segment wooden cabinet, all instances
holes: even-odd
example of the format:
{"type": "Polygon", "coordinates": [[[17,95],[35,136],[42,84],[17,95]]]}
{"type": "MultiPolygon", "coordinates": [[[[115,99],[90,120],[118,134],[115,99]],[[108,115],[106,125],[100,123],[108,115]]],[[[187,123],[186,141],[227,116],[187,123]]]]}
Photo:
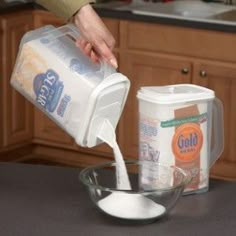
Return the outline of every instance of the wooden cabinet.
{"type": "Polygon", "coordinates": [[[125,109],[123,113],[119,128],[119,141],[125,157],[130,158],[138,158],[138,102],[136,97],[137,91],[141,86],[156,85],[166,85],[180,83],[191,83],[201,85],[214,90],[217,96],[222,100],[224,107],[225,148],[223,153],[211,170],[211,176],[219,178],[230,179],[236,179],[236,159],[234,154],[236,145],[235,125],[236,119],[236,107],[234,103],[234,98],[236,71],[236,55],[233,53],[236,48],[236,35],[232,33],[223,33],[215,31],[202,30],[165,25],[152,24],[137,22],[121,21],[120,26],[120,68],[121,72],[127,75],[131,81],[131,89],[125,109]]]}
{"type": "MultiPolygon", "coordinates": [[[[231,179],[236,179],[236,160],[235,156],[236,142],[235,128],[236,118],[236,107],[234,103],[236,82],[236,34],[209,30],[204,30],[170,25],[149,23],[108,18],[102,19],[112,33],[116,41],[115,53],[119,62],[119,70],[131,80],[131,87],[125,107],[116,131],[118,141],[125,158],[138,158],[138,101],[136,97],[137,91],[141,86],[156,85],[165,85],[181,83],[195,83],[213,89],[218,97],[223,101],[224,107],[225,148],[221,157],[212,169],[211,175],[218,178],[231,179]]],[[[40,111],[34,108],[20,95],[11,88],[9,82],[12,68],[14,64],[20,38],[28,30],[50,24],[58,27],[66,22],[45,11],[35,10],[33,11],[23,11],[19,13],[1,15],[0,20],[1,24],[0,37],[0,70],[3,78],[0,82],[0,101],[2,108],[0,118],[0,127],[2,131],[0,137],[1,150],[7,147],[13,147],[32,140],[35,146],[34,153],[41,154],[61,163],[84,166],[113,158],[112,150],[105,144],[91,149],[79,147],[63,130],[56,125],[40,111]]]]}
{"type": "Polygon", "coordinates": [[[191,77],[190,70],[191,72],[191,63],[185,60],[172,56],[161,55],[155,54],[136,52],[132,52],[128,53],[122,53],[120,60],[120,69],[131,81],[131,88],[129,93],[128,98],[122,117],[119,130],[119,142],[123,151],[124,156],[127,158],[138,159],[138,134],[139,130],[138,123],[138,102],[136,96],[138,90],[143,86],[158,86],[170,84],[185,83],[190,83],[191,77]]]}
{"type": "Polygon", "coordinates": [[[136,51],[136,52],[125,53],[121,55],[121,59],[120,68],[122,72],[128,76],[132,83],[131,89],[129,95],[122,118],[119,129],[119,141],[125,157],[128,158],[138,158],[138,102],[136,96],[138,89],[142,86],[156,86],[181,83],[191,83],[200,85],[211,89],[215,91],[217,97],[223,102],[224,110],[224,122],[225,140],[224,151],[220,158],[213,167],[210,174],[214,177],[229,179],[236,179],[236,160],[234,155],[236,146],[235,124],[236,120],[236,107],[233,101],[234,101],[236,88],[236,64],[216,61],[202,60],[189,57],[180,58],[175,56],[145,53],[141,53],[136,51]]]}
{"type": "Polygon", "coordinates": [[[0,42],[1,40],[0,49],[0,67],[1,71],[0,90],[1,103],[0,120],[0,146],[2,146],[2,150],[12,148],[26,143],[31,142],[33,135],[33,112],[31,104],[17,92],[11,87],[10,82],[11,73],[15,63],[16,56],[18,52],[19,43],[24,33],[32,29],[33,27],[33,17],[31,11],[23,11],[19,13],[5,14],[0,15],[0,42]]]}
{"type": "Polygon", "coordinates": [[[234,102],[236,99],[236,65],[231,63],[209,62],[197,61],[199,62],[195,62],[194,68],[193,81],[194,84],[198,84],[209,88],[215,91],[217,97],[223,102],[224,110],[224,151],[220,158],[213,167],[211,172],[212,176],[219,177],[227,179],[236,179],[236,160],[235,156],[236,148],[236,106],[234,102]]]}
{"type": "Polygon", "coordinates": [[[35,125],[34,134],[34,143],[63,147],[71,148],[73,145],[73,141],[71,137],[64,132],[66,131],[63,130],[47,117],[46,115],[36,108],[35,108],[34,112],[35,116],[34,121],[35,125]]]}

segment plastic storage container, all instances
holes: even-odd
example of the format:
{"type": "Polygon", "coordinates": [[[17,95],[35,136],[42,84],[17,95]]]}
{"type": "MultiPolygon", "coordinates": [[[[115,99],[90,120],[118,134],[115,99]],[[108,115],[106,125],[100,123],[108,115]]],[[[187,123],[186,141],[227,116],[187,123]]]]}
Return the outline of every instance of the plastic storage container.
{"type": "Polygon", "coordinates": [[[185,193],[200,192],[208,191],[209,173],[209,169],[220,156],[223,150],[223,109],[222,104],[215,96],[214,91],[200,86],[189,84],[179,84],[177,85],[155,87],[143,87],[139,90],[137,95],[139,103],[139,158],[144,161],[153,162],[152,168],[147,168],[143,167],[141,182],[144,188],[147,188],[158,182],[157,175],[158,170],[154,164],[158,162],[177,166],[191,173],[192,177],[192,182],[185,188],[185,193]]]}
{"type": "Polygon", "coordinates": [[[16,63],[11,79],[12,86],[41,110],[56,123],[75,139],[78,145],[88,147],[93,147],[103,142],[97,138],[97,134],[104,120],[107,118],[115,129],[123,109],[126,100],[130,85],[129,80],[123,75],[119,73],[107,63],[103,61],[95,64],[85,55],[81,51],[74,42],[80,35],[76,27],[72,23],[58,28],[52,26],[48,26],[26,33],[22,39],[16,63]]]}

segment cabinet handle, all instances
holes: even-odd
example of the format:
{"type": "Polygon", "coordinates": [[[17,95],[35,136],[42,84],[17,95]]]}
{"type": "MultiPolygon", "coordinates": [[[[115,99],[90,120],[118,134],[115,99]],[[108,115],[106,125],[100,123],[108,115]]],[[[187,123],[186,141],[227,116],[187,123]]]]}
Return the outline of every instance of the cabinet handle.
{"type": "Polygon", "coordinates": [[[183,68],[181,71],[182,74],[188,74],[189,72],[188,68],[183,68]]]}
{"type": "Polygon", "coordinates": [[[202,77],[206,77],[207,75],[207,74],[205,70],[201,70],[199,73],[200,76],[202,77]]]}

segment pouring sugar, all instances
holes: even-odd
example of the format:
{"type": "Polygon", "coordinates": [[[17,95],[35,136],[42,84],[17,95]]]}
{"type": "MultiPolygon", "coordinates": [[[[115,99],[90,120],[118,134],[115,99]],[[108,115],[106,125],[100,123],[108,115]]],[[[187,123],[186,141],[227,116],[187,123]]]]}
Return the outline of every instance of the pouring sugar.
{"type": "MultiPolygon", "coordinates": [[[[166,210],[164,206],[156,203],[152,200],[146,197],[141,194],[137,194],[125,192],[121,192],[117,191],[112,193],[108,196],[98,202],[98,206],[105,212],[110,215],[121,218],[128,219],[146,219],[155,218],[164,214],[166,210]]],[[[116,169],[117,189],[126,190],[131,190],[131,187],[127,171],[124,160],[116,140],[116,136],[114,128],[108,120],[105,120],[102,127],[98,137],[109,145],[113,150],[116,163],[116,169]]]]}
{"type": "Polygon", "coordinates": [[[117,188],[120,189],[124,189],[129,190],[131,189],[130,182],[129,180],[127,171],[124,160],[116,140],[116,136],[115,131],[112,125],[109,120],[106,119],[103,123],[100,132],[98,136],[101,140],[108,144],[112,149],[113,147],[113,151],[116,163],[116,172],[117,188]]]}

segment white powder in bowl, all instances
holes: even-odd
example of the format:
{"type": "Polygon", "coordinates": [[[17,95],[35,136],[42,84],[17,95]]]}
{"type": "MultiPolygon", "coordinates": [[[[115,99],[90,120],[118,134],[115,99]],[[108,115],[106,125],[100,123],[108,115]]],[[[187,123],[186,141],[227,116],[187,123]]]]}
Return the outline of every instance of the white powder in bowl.
{"type": "Polygon", "coordinates": [[[126,219],[149,219],[154,218],[160,216],[165,213],[166,210],[164,206],[160,205],[149,199],[145,197],[140,194],[133,194],[117,192],[118,193],[114,192],[107,197],[103,199],[98,202],[98,205],[103,211],[112,216],[121,218],[126,219]]]}
{"type": "MultiPolygon", "coordinates": [[[[149,199],[140,194],[132,194],[124,192],[114,192],[105,198],[99,201],[98,205],[103,211],[112,216],[121,218],[126,219],[148,219],[155,218],[164,214],[166,210],[164,206],[160,205],[149,199]]],[[[130,190],[131,187],[128,174],[124,160],[118,145],[116,141],[116,136],[114,128],[107,119],[103,124],[103,128],[100,133],[99,138],[104,141],[113,148],[114,155],[116,163],[116,172],[117,188],[130,190]]]]}

